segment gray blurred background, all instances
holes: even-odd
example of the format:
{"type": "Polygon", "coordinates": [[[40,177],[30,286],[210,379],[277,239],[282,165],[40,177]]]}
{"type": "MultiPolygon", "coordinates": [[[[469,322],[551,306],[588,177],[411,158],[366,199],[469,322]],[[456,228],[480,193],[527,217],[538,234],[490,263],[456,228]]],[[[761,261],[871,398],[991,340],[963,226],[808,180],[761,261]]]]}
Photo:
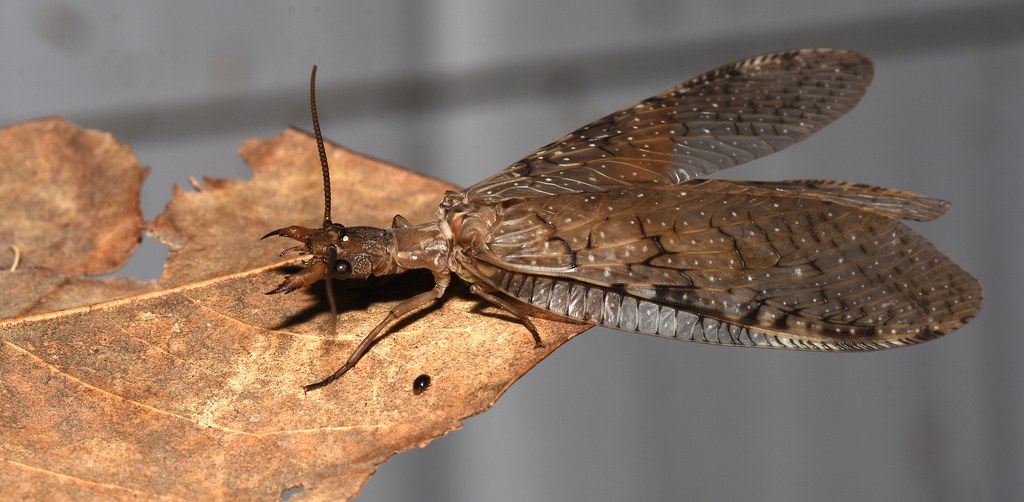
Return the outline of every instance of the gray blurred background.
{"type": "MultiPolygon", "coordinates": [[[[573,128],[713,67],[758,53],[801,47],[831,46],[861,50],[877,63],[874,85],[858,109],[808,142],[721,176],[754,179],[835,178],[892,186],[953,200],[951,211],[936,222],[916,226],[985,284],[986,302],[981,316],[960,332],[918,347],[873,354],[829,355],[709,347],[596,329],[567,344],[523,378],[491,410],[424,448],[397,455],[368,482],[361,500],[901,500],[1024,500],[1024,338],[1019,335],[1024,282],[1020,259],[1024,210],[1024,4],[989,1],[650,0],[550,1],[428,1],[374,2],[3,2],[0,6],[0,123],[7,124],[51,114],[63,114],[82,126],[111,131],[153,169],[142,193],[146,218],[154,218],[189,175],[247,179],[250,173],[234,152],[246,137],[270,137],[292,123],[308,130],[307,79],[312,63],[320,64],[318,97],[325,135],[346,147],[463,185],[470,185],[573,128]]],[[[148,240],[121,274],[156,278],[167,251],[148,240]]]]}

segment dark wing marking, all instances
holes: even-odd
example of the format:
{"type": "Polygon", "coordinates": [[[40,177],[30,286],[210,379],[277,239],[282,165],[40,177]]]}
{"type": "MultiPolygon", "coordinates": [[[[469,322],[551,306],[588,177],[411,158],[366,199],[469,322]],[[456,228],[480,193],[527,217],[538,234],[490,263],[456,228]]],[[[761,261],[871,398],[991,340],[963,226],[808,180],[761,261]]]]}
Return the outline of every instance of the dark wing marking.
{"type": "Polygon", "coordinates": [[[858,53],[844,50],[810,49],[765,55],[733,63],[697,77],[667,91],[584,126],[466,190],[467,200],[478,205],[492,205],[505,201],[568,193],[601,192],[628,185],[654,185],[679,183],[767,155],[806,138],[854,107],[867,89],[874,71],[870,60],[858,53]]]}
{"type": "Polygon", "coordinates": [[[642,320],[641,305],[653,316],[674,317],[672,337],[739,345],[783,346],[816,350],[869,350],[923,341],[959,328],[979,312],[982,296],[980,284],[919,234],[888,214],[917,213],[890,209],[899,192],[889,190],[877,207],[865,197],[836,197],[832,187],[816,192],[812,183],[785,182],[785,189],[743,182],[696,180],[679,185],[629,188],[601,194],[572,194],[527,200],[503,210],[485,246],[473,250],[473,262],[465,264],[498,289],[559,314],[622,329],[665,335],[661,321],[642,320]],[[610,315],[597,316],[587,297],[617,306],[610,315]],[[622,327],[622,302],[632,302],[626,324],[635,319],[634,327],[622,327]],[[706,336],[714,330],[714,341],[693,339],[706,336]]]}

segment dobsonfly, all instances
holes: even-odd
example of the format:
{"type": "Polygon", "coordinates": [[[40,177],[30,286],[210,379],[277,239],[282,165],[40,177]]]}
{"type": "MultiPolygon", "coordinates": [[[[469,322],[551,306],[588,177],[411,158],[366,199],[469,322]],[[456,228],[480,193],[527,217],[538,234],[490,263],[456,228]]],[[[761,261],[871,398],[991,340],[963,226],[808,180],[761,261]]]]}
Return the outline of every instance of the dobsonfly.
{"type": "Polygon", "coordinates": [[[384,329],[412,310],[434,303],[444,294],[453,273],[470,284],[470,292],[513,314],[528,330],[539,348],[543,340],[526,313],[531,305],[567,320],[657,336],[711,344],[820,351],[872,351],[920,343],[959,329],[979,313],[982,300],[981,284],[901,220],[928,221],[943,215],[949,205],[946,201],[884,187],[838,181],[802,180],[767,182],[713,180],[704,176],[769,154],[803,140],[856,106],[874,74],[871,61],[857,52],[833,49],[806,49],[762,55],[720,67],[574,131],[463,191],[447,191],[440,203],[437,220],[417,225],[396,214],[391,228],[345,227],[331,219],[329,169],[316,112],[314,65],[310,86],[311,114],[324,177],[325,208],[322,228],[286,227],[267,233],[303,243],[287,250],[312,255],[300,270],[267,294],[289,292],[325,279],[331,311],[331,332],[336,335],[337,312],[330,281],[396,274],[423,268],[433,273],[435,287],[398,303],[366,336],[337,372],[303,388],[307,391],[326,386],[353,368],[384,329]]]}

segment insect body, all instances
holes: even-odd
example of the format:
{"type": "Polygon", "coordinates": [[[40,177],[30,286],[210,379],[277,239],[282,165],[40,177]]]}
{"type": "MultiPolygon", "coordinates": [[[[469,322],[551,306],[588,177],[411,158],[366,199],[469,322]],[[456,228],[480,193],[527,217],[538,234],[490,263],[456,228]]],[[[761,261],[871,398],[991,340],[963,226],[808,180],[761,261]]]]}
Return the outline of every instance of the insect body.
{"type": "Polygon", "coordinates": [[[571,320],[640,333],[713,344],[827,351],[856,351],[884,349],[923,342],[962,327],[980,311],[981,284],[900,220],[928,221],[942,215],[948,202],[883,187],[833,181],[807,180],[768,182],[708,180],[705,175],[775,152],[809,136],[857,105],[874,73],[869,59],[850,50],[812,49],[762,55],[721,67],[574,131],[472,187],[443,196],[438,220],[415,226],[397,215],[392,228],[346,227],[331,221],[328,171],[313,102],[313,119],[324,171],[326,203],[323,228],[289,227],[269,232],[304,243],[293,248],[312,255],[304,268],[270,293],[288,292],[323,279],[359,279],[425,268],[433,273],[436,287],[399,303],[366,337],[339,371],[305,390],[323,387],[353,367],[383,329],[406,313],[441,298],[453,273],[470,283],[472,292],[518,316],[539,346],[543,342],[524,310],[523,302],[571,320]]]}

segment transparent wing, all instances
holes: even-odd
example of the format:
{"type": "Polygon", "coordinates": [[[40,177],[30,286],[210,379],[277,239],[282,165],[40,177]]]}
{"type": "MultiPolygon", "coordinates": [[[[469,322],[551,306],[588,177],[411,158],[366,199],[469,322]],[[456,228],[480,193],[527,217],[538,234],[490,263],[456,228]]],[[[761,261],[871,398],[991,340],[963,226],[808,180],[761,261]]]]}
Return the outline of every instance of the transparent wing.
{"type": "Polygon", "coordinates": [[[724,66],[580,128],[466,190],[469,201],[481,205],[492,205],[504,201],[567,193],[601,192],[626,185],[651,185],[679,183],[767,155],[806,138],[853,108],[865,93],[873,74],[872,62],[857,52],[829,49],[810,49],[759,56],[724,66]]]}
{"type": "Polygon", "coordinates": [[[872,186],[836,184],[816,189],[817,182],[754,183],[696,179],[683,184],[657,187],[634,187],[598,194],[572,194],[526,200],[503,210],[485,245],[473,250],[470,266],[494,287],[547,310],[587,322],[651,334],[715,343],[821,350],[871,350],[924,341],[959,328],[979,312],[982,298],[981,285],[921,236],[892,216],[914,217],[921,214],[920,207],[936,207],[941,201],[872,186]]]}
{"type": "Polygon", "coordinates": [[[949,202],[943,200],[881,186],[830,180],[789,180],[775,182],[753,181],[731,181],[736,186],[746,186],[779,191],[796,191],[801,196],[853,206],[891,218],[918,221],[930,221],[943,215],[949,207],[949,202]]]}

